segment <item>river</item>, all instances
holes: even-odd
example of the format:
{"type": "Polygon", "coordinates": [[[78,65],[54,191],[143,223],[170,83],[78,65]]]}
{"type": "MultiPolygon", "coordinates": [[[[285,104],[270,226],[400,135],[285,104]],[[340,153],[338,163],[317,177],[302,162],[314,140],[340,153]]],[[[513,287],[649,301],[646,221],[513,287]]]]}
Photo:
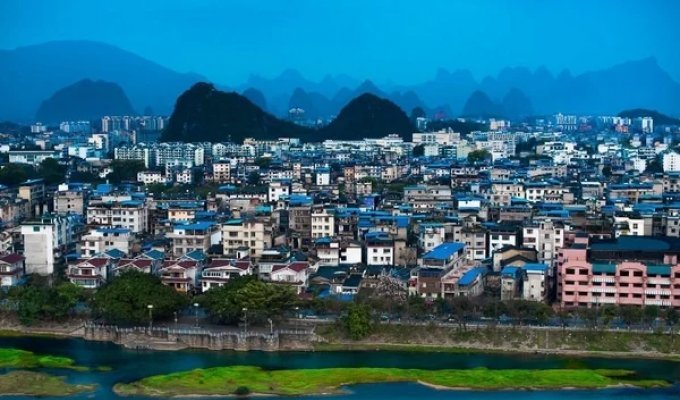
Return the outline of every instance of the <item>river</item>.
{"type": "MultiPolygon", "coordinates": [[[[99,385],[96,392],[71,397],[75,399],[95,398],[104,400],[120,398],[111,389],[116,382],[130,382],[151,375],[198,368],[225,365],[254,365],[269,369],[339,367],[393,367],[430,369],[486,367],[491,368],[560,368],[574,366],[593,368],[619,368],[635,370],[643,377],[680,381],[680,362],[640,359],[575,358],[540,355],[455,353],[381,352],[238,352],[227,351],[189,350],[173,352],[128,350],[111,343],[91,342],[80,339],[63,339],[20,337],[0,338],[0,347],[18,348],[44,354],[60,355],[73,358],[77,364],[91,367],[108,366],[113,370],[105,372],[78,372],[66,370],[46,370],[51,373],[68,377],[68,381],[74,383],[95,383],[99,385]]],[[[415,384],[384,384],[358,385],[349,388],[350,392],[346,395],[315,397],[307,396],[303,400],[325,399],[350,400],[369,400],[381,398],[395,400],[420,398],[434,399],[509,400],[570,400],[610,398],[620,400],[630,399],[643,400],[680,399],[680,383],[666,389],[628,389],[544,391],[511,391],[491,392],[469,391],[438,391],[415,384]]],[[[3,397],[22,399],[27,397],[3,397]]]]}

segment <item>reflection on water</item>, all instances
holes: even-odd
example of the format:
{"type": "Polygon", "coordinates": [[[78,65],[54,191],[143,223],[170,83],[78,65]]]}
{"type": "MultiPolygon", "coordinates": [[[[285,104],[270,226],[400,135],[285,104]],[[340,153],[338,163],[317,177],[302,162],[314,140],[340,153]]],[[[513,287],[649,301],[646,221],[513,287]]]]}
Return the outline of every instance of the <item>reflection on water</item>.
{"type": "MultiPolygon", "coordinates": [[[[219,365],[255,365],[270,369],[338,367],[393,367],[430,369],[487,367],[492,368],[561,368],[572,367],[603,368],[619,368],[635,370],[643,377],[680,381],[680,363],[671,361],[607,359],[603,358],[573,359],[562,357],[538,355],[382,352],[294,352],[278,353],[189,350],[174,352],[133,351],[108,343],[89,342],[78,339],[17,338],[0,338],[0,347],[15,347],[40,353],[68,356],[76,360],[77,364],[93,367],[100,366],[110,366],[114,370],[107,372],[97,372],[49,371],[61,375],[68,376],[68,381],[74,383],[99,383],[98,392],[71,397],[76,398],[117,399],[111,388],[117,382],[129,382],[151,375],[219,365]]],[[[633,399],[655,400],[680,398],[680,386],[656,390],[618,389],[586,391],[514,391],[492,392],[457,391],[437,391],[415,384],[372,384],[352,387],[347,395],[332,396],[333,399],[364,400],[383,398],[394,400],[423,397],[429,399],[520,400],[565,400],[614,398],[618,400],[633,399]]],[[[305,400],[320,398],[329,399],[329,396],[317,397],[305,396],[305,400]]]]}

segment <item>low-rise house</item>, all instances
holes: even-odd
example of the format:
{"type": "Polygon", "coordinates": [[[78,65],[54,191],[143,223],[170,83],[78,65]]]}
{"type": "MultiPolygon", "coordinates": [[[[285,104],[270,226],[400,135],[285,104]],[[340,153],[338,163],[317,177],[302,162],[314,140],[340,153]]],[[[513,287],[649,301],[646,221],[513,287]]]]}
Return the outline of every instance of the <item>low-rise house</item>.
{"type": "Polygon", "coordinates": [[[201,277],[201,286],[203,293],[212,288],[220,287],[236,277],[247,275],[251,275],[253,272],[252,265],[249,259],[243,259],[239,260],[231,259],[214,259],[202,270],[201,277]]]}
{"type": "Polygon", "coordinates": [[[20,282],[24,275],[24,258],[18,254],[13,253],[0,256],[0,286],[5,288],[17,285],[20,282]]]}
{"type": "Polygon", "coordinates": [[[200,266],[199,262],[187,260],[166,260],[163,264],[160,270],[160,278],[163,284],[172,287],[179,292],[187,293],[193,291],[196,287],[199,274],[200,266]]]}
{"type": "Polygon", "coordinates": [[[524,281],[522,287],[522,296],[523,300],[538,301],[546,301],[548,296],[550,284],[549,278],[549,268],[547,264],[533,263],[529,263],[522,266],[524,281]]]}
{"type": "Polygon", "coordinates": [[[66,275],[70,282],[76,285],[89,289],[96,289],[103,285],[107,279],[111,265],[111,259],[103,257],[99,258],[91,258],[79,259],[68,266],[66,275]]]}
{"type": "Polygon", "coordinates": [[[277,264],[273,266],[270,276],[270,282],[283,283],[293,285],[296,289],[298,294],[303,293],[307,285],[310,271],[309,264],[306,262],[295,261],[288,264],[277,264]]]}
{"type": "Polygon", "coordinates": [[[521,295],[522,291],[522,270],[520,267],[512,266],[506,266],[501,271],[501,299],[502,301],[518,299],[521,295]]]}

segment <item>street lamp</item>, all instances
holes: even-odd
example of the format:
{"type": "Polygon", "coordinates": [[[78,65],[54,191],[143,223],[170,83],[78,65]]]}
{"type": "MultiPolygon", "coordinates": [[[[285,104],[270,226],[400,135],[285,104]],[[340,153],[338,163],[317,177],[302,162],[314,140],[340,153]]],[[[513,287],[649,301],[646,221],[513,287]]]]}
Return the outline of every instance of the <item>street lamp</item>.
{"type": "Polygon", "coordinates": [[[247,313],[248,309],[244,307],[242,310],[244,314],[244,332],[246,336],[247,334],[247,313]]]}
{"type": "Polygon", "coordinates": [[[178,318],[177,311],[175,311],[173,312],[174,318],[175,329],[177,329],[178,322],[178,318]]]}
{"type": "Polygon", "coordinates": [[[298,330],[299,316],[299,308],[297,305],[295,308],[294,306],[295,314],[295,320],[294,318],[295,324],[295,330],[296,334],[298,330]]]}
{"type": "Polygon", "coordinates": [[[153,310],[154,306],[152,304],[148,304],[147,307],[149,311],[149,327],[150,335],[153,325],[153,310]]]}
{"type": "Polygon", "coordinates": [[[273,322],[271,318],[268,318],[267,321],[269,322],[270,326],[270,336],[273,335],[273,322]]]}
{"type": "Polygon", "coordinates": [[[198,327],[198,311],[199,303],[195,303],[193,304],[195,311],[195,326],[198,327]]]}

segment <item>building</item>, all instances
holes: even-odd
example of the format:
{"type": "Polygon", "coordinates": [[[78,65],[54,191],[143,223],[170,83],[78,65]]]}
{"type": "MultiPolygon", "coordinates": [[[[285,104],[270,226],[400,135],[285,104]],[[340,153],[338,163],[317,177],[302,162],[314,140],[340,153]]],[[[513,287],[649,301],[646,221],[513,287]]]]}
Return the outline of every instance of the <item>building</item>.
{"type": "Polygon", "coordinates": [[[421,132],[414,133],[412,138],[414,145],[429,144],[438,144],[442,146],[451,146],[455,144],[460,141],[460,133],[454,131],[449,128],[434,132],[427,132],[419,133],[421,132]]]}
{"type": "Polygon", "coordinates": [[[232,279],[236,277],[253,274],[252,265],[248,259],[239,260],[231,259],[214,259],[202,270],[201,277],[201,288],[204,293],[212,288],[220,287],[227,283],[232,279]]]}
{"type": "Polygon", "coordinates": [[[178,258],[195,251],[201,251],[206,255],[212,245],[219,245],[221,238],[221,233],[218,225],[211,222],[198,222],[189,224],[179,224],[174,226],[172,231],[165,236],[172,241],[172,252],[173,256],[178,258]]]}
{"type": "Polygon", "coordinates": [[[75,242],[73,235],[73,229],[74,223],[73,219],[68,216],[46,214],[39,218],[31,221],[24,222],[21,227],[21,233],[23,237],[26,274],[51,275],[54,271],[55,260],[59,258],[67,249],[67,245],[75,242]]]}
{"type": "Polygon", "coordinates": [[[334,210],[321,207],[313,207],[311,217],[311,233],[312,239],[316,239],[324,237],[333,237],[335,234],[335,223],[334,210]]]}
{"type": "Polygon", "coordinates": [[[523,227],[523,247],[527,247],[536,249],[538,253],[538,262],[545,263],[551,266],[556,259],[558,252],[564,245],[564,238],[565,234],[563,224],[558,221],[553,221],[549,219],[544,219],[527,222],[523,227]]]}
{"type": "Polygon", "coordinates": [[[164,261],[160,270],[160,278],[162,283],[173,288],[177,291],[183,293],[188,293],[196,289],[197,279],[200,275],[201,265],[198,261],[178,259],[164,261]]]}
{"type": "Polygon", "coordinates": [[[680,172],[680,154],[674,151],[670,151],[663,154],[663,159],[662,163],[664,172],[680,172]]]}
{"type": "Polygon", "coordinates": [[[50,150],[10,150],[8,154],[9,154],[9,163],[29,164],[35,167],[39,166],[43,161],[49,158],[59,158],[60,156],[59,152],[50,150]]]}
{"type": "Polygon", "coordinates": [[[213,181],[217,183],[226,183],[231,182],[231,165],[230,161],[217,161],[212,164],[213,181]]]}
{"type": "Polygon", "coordinates": [[[562,250],[558,270],[558,299],[562,307],[598,307],[603,305],[628,306],[639,306],[680,307],[680,264],[678,260],[680,253],[680,239],[660,236],[648,237],[622,236],[616,239],[594,240],[585,239],[562,250]]]}
{"type": "Polygon", "coordinates": [[[221,225],[223,253],[225,255],[233,255],[237,250],[247,248],[250,256],[256,259],[261,258],[264,250],[272,247],[272,226],[269,218],[264,217],[244,216],[243,218],[233,219],[227,221],[221,225]]]}
{"type": "Polygon", "coordinates": [[[137,173],[137,181],[146,185],[155,184],[163,184],[167,183],[167,180],[161,171],[141,171],[137,173]]]}
{"type": "Polygon", "coordinates": [[[134,236],[128,228],[115,228],[103,227],[90,230],[87,234],[83,235],[79,243],[81,256],[86,257],[93,257],[115,248],[127,256],[131,253],[134,236]]]}
{"type": "Polygon", "coordinates": [[[423,268],[437,268],[445,270],[453,269],[462,266],[466,259],[465,244],[458,242],[445,242],[422,256],[419,263],[423,268]]]}
{"type": "Polygon", "coordinates": [[[110,201],[102,201],[90,202],[87,208],[86,215],[88,224],[130,229],[132,233],[145,233],[148,229],[148,210],[143,201],[139,200],[112,200],[110,201]]]}
{"type": "Polygon", "coordinates": [[[549,266],[545,264],[535,263],[526,263],[521,268],[523,272],[522,297],[523,300],[536,301],[545,302],[548,298],[550,283],[549,266]]]}
{"type": "Polygon", "coordinates": [[[13,253],[11,254],[0,255],[0,287],[7,288],[19,284],[23,278],[25,272],[24,259],[21,255],[13,253]]]}
{"type": "Polygon", "coordinates": [[[54,212],[57,214],[70,214],[85,215],[86,191],[81,188],[75,187],[71,187],[67,184],[62,184],[54,194],[53,202],[54,212]]]}
{"type": "Polygon", "coordinates": [[[95,289],[100,287],[106,282],[111,265],[111,260],[108,258],[103,257],[99,258],[86,258],[77,260],[68,266],[66,274],[70,282],[78,286],[88,289],[95,289]]]}
{"type": "Polygon", "coordinates": [[[273,266],[269,278],[271,282],[290,285],[295,288],[298,294],[303,293],[307,285],[308,279],[310,272],[309,264],[306,262],[297,261],[285,264],[277,264],[273,266]]]}
{"type": "Polygon", "coordinates": [[[370,232],[365,235],[366,255],[366,265],[382,265],[387,266],[395,264],[395,256],[394,241],[390,234],[382,232],[370,232]]]}

